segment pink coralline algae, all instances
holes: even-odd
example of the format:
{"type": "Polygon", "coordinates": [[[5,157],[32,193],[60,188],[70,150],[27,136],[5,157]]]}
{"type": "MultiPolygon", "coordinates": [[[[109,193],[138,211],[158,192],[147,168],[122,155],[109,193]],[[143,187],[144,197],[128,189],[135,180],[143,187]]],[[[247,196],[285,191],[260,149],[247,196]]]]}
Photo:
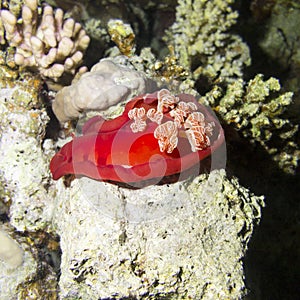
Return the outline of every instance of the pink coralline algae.
{"type": "Polygon", "coordinates": [[[172,182],[183,179],[192,174],[198,174],[200,170],[200,162],[217,150],[224,142],[224,133],[218,121],[206,107],[198,103],[192,95],[186,94],[173,95],[168,89],[162,89],[152,94],[140,95],[128,102],[122,115],[112,120],[105,120],[99,116],[90,119],[83,127],[83,135],[75,138],[61,148],[51,161],[50,169],[55,180],[65,175],[72,174],[79,176],[86,176],[97,180],[129,185],[140,182],[139,187],[147,184],[172,182]]]}

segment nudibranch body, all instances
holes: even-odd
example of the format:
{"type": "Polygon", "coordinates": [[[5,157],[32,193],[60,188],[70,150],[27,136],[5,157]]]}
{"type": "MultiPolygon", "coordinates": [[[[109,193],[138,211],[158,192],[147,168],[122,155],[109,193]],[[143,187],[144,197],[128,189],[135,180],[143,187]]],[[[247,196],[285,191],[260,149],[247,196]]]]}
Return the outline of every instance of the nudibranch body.
{"type": "Polygon", "coordinates": [[[199,172],[199,165],[201,160],[209,156],[224,143],[223,131],[219,123],[213,115],[191,95],[185,94],[173,95],[166,88],[157,92],[138,96],[128,102],[122,115],[112,120],[105,120],[99,116],[90,119],[83,127],[82,131],[83,135],[75,138],[61,148],[59,152],[51,159],[50,169],[55,180],[67,174],[74,174],[80,176],[86,176],[98,180],[126,184],[144,182],[159,183],[165,178],[176,174],[187,173],[191,170],[199,172]]]}

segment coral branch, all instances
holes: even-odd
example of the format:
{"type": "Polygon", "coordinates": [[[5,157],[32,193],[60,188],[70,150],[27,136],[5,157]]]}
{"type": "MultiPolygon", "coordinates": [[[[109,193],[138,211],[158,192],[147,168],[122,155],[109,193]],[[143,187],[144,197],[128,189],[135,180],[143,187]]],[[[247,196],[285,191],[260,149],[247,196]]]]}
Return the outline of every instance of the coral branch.
{"type": "Polygon", "coordinates": [[[0,10],[0,44],[8,43],[8,45],[16,48],[14,60],[17,65],[34,68],[40,72],[42,76],[50,78],[56,82],[65,74],[69,74],[74,75],[79,68],[82,62],[83,54],[89,44],[90,39],[79,23],[70,18],[64,21],[64,12],[58,8],[54,12],[52,6],[46,5],[43,9],[41,17],[38,13],[38,6],[36,0],[25,0],[22,7],[21,16],[19,20],[8,10],[4,9],[0,10]]]}

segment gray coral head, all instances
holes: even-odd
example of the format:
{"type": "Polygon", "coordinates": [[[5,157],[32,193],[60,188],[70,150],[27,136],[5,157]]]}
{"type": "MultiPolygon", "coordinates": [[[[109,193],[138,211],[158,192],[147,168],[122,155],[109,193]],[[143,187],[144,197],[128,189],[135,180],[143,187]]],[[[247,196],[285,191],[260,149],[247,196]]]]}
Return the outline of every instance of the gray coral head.
{"type": "Polygon", "coordinates": [[[77,118],[82,111],[88,111],[92,110],[97,111],[102,111],[121,102],[128,100],[137,95],[153,91],[156,87],[155,82],[145,76],[145,73],[137,71],[130,67],[119,63],[112,59],[102,59],[100,62],[93,66],[90,72],[83,74],[79,80],[70,86],[64,88],[58,92],[52,106],[54,112],[60,122],[64,122],[73,119],[77,118]]]}

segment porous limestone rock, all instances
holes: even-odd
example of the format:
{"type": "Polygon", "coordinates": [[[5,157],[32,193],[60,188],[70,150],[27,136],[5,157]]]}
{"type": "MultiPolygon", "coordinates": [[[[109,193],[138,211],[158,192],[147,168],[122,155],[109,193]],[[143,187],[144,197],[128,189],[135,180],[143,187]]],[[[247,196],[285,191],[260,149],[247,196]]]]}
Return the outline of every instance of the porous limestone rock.
{"type": "MultiPolygon", "coordinates": [[[[41,237],[44,233],[43,230],[51,231],[51,220],[54,194],[50,184],[50,178],[47,155],[42,148],[45,131],[49,118],[38,96],[41,80],[36,77],[23,75],[19,77],[1,77],[0,88],[0,182],[1,220],[7,220],[7,224],[0,224],[0,300],[13,299],[43,299],[47,294],[47,299],[57,299],[57,279],[56,274],[51,266],[47,261],[47,257],[39,245],[37,246],[28,232],[41,232],[41,237]]],[[[51,142],[47,153],[52,154],[51,142]]]]}
{"type": "MultiPolygon", "coordinates": [[[[0,9],[0,44],[2,45],[6,43],[10,46],[15,47],[16,52],[14,59],[16,64],[25,67],[29,67],[38,70],[42,76],[52,79],[56,81],[65,74],[75,74],[82,62],[83,54],[88,46],[90,39],[80,24],[71,18],[64,20],[64,14],[62,10],[58,8],[54,12],[51,6],[45,5],[40,16],[37,0],[25,0],[22,9],[20,19],[9,10],[5,9],[0,9]]],[[[81,73],[85,72],[87,68],[83,67],[78,71],[81,73]]]]}
{"type": "Polygon", "coordinates": [[[52,105],[53,111],[60,122],[64,122],[71,119],[77,118],[82,111],[97,110],[103,110],[129,99],[137,95],[153,91],[155,84],[152,80],[148,79],[143,72],[137,71],[130,67],[127,59],[124,55],[113,59],[101,59],[100,62],[93,66],[90,72],[83,74],[80,79],[70,86],[65,87],[58,92],[52,105]]]}
{"type": "Polygon", "coordinates": [[[57,208],[52,222],[61,238],[62,261],[61,266],[61,274],[59,282],[61,299],[161,299],[240,299],[246,292],[242,260],[255,223],[259,221],[263,198],[255,196],[239,185],[236,179],[227,179],[224,170],[214,170],[211,174],[198,176],[193,181],[160,186],[151,186],[138,190],[128,190],[111,184],[99,182],[86,178],[75,179],[67,189],[61,180],[57,182],[57,208]]]}
{"type": "Polygon", "coordinates": [[[51,218],[51,207],[52,201],[51,188],[48,190],[50,174],[47,157],[44,155],[41,144],[45,133],[45,128],[49,119],[45,110],[38,101],[36,92],[38,88],[30,77],[28,81],[24,80],[11,83],[12,87],[3,87],[0,91],[0,171],[0,182],[2,194],[0,199],[10,206],[10,222],[18,231],[33,230],[38,230],[47,227],[51,218]]]}

